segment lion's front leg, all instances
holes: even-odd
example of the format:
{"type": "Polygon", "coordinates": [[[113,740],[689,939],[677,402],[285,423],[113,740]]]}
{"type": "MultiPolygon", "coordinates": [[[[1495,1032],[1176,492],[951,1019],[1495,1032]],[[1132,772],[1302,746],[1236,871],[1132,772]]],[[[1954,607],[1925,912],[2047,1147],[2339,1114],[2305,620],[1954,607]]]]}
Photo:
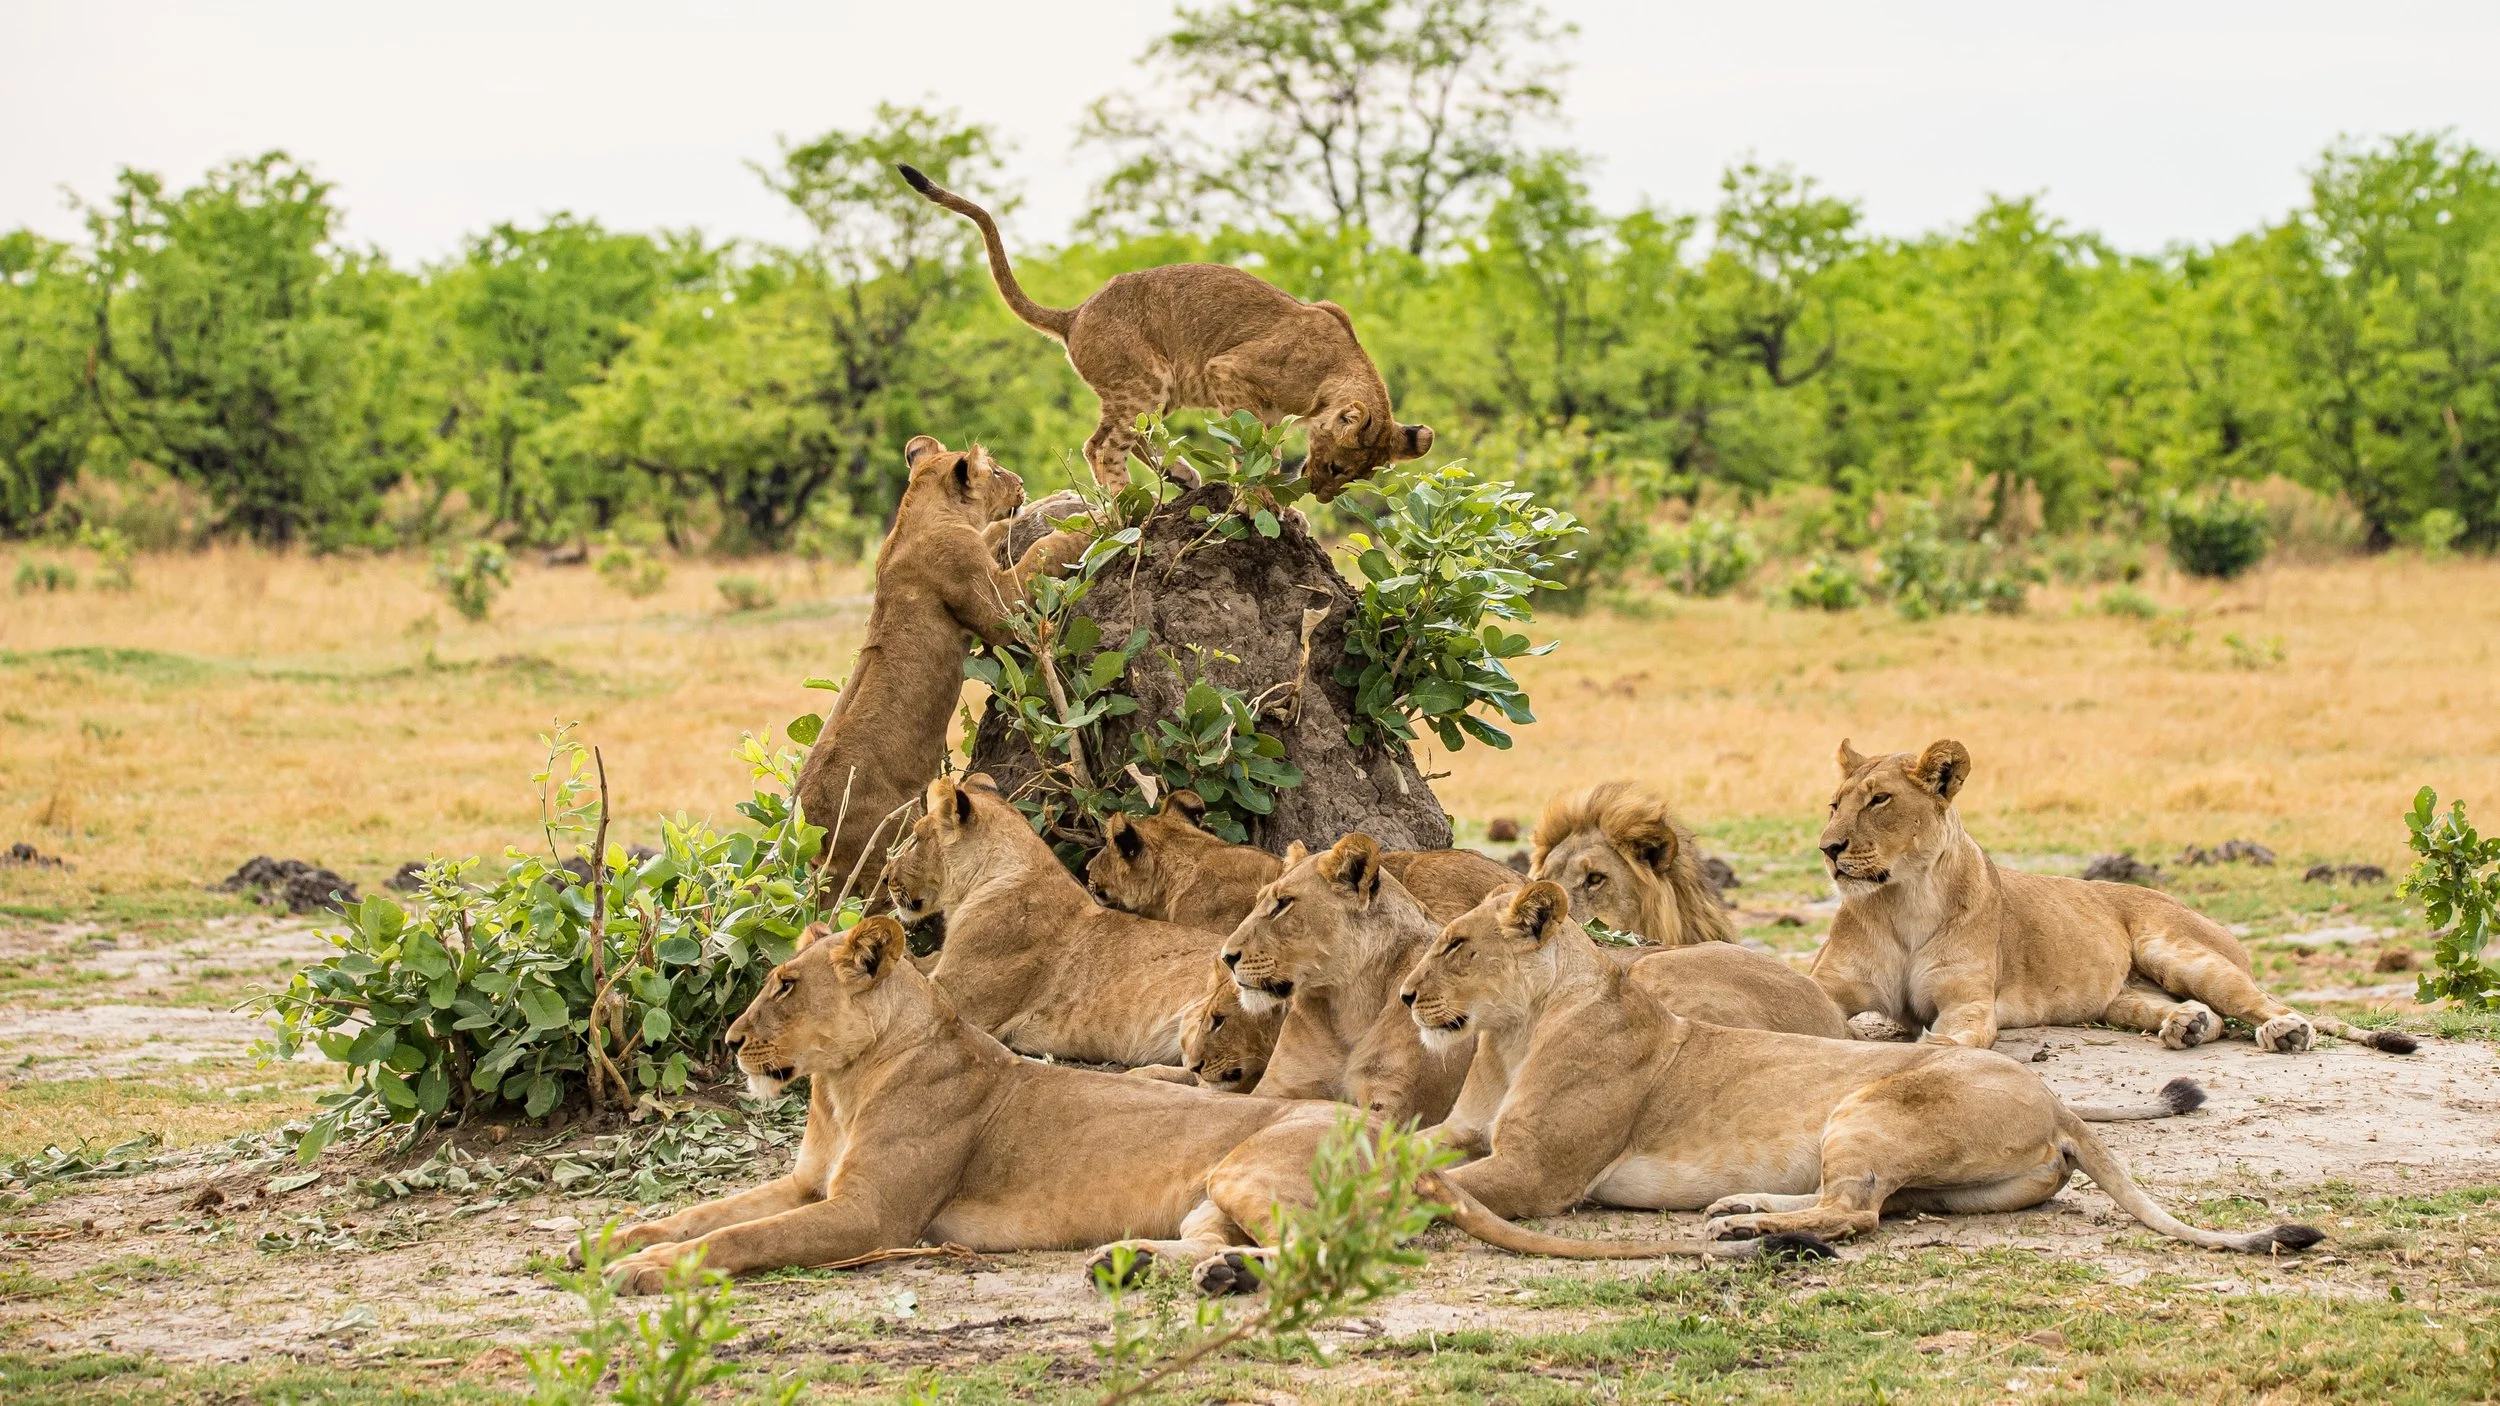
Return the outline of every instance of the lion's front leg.
{"type": "Polygon", "coordinates": [[[618,1232],[612,1243],[618,1250],[636,1250],[693,1240],[724,1227],[786,1213],[818,1200],[819,1190],[802,1183],[795,1173],[742,1193],[705,1202],[663,1218],[631,1226],[618,1232]]]}
{"type": "Polygon", "coordinates": [[[1995,971],[1975,966],[1951,968],[1937,974],[1930,988],[1937,1013],[1926,1039],[1932,1043],[1956,1044],[1979,1049],[1992,1049],[1997,1037],[1995,971]]]}
{"type": "Polygon", "coordinates": [[[856,1257],[876,1250],[916,1244],[926,1222],[907,1224],[880,1209],[878,1198],[837,1192],[824,1200],[776,1214],[729,1224],[693,1239],[654,1244],[616,1263],[608,1273],[620,1292],[631,1294],[657,1293],[674,1263],[700,1251],[706,1268],[734,1276],[787,1267],[814,1267],[856,1257]]]}

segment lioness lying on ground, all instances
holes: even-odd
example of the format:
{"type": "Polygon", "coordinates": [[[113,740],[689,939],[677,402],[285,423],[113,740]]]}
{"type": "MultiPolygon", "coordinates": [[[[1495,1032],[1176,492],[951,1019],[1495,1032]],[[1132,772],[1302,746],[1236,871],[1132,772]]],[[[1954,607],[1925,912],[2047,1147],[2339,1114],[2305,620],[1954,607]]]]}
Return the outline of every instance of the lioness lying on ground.
{"type": "Polygon", "coordinates": [[[1088,541],[1081,533],[1055,532],[1034,543],[1011,568],[998,567],[984,529],[1012,515],[1025,496],[1023,483],[976,445],[958,454],[925,434],[910,441],[904,452],[910,477],[876,562],[876,590],[863,644],[822,731],[803,764],[796,790],[807,820],[829,831],[819,860],[841,883],[870,845],[890,841],[896,829],[880,823],[916,795],[937,770],[962,689],[964,660],[973,636],[998,644],[1007,638],[1004,622],[1023,600],[1032,577],[1062,569],[1081,555],[1088,541]]]}
{"type": "Polygon", "coordinates": [[[2054,1197],[2077,1167],[2148,1228],[2199,1245],[2252,1252],[2302,1248],[2324,1237],[2303,1225],[2239,1234],[2204,1231],[2173,1218],[2141,1190],[2082,1120],[2025,1067],[1990,1051],[1842,1041],[1713,1026],[1677,1017],[1591,944],[1558,885],[1545,881],[1491,900],[1459,921],[1416,967],[1400,993],[1427,1039],[1446,1045],[1477,1042],[1467,1087],[1437,1136],[1490,1154],[1443,1175],[1505,1218],[1558,1213],[1586,1199],[1631,1208],[1708,1209],[1710,1235],[1736,1238],[1793,1231],[1838,1238],[1874,1229],[1884,1211],[2019,1211],[2054,1197]]]}
{"type": "Polygon", "coordinates": [[[1556,797],[1544,808],[1532,837],[1531,877],[1558,883],[1572,896],[1573,914],[1666,948],[1712,941],[1733,942],[1737,936],[1717,896],[1702,876],[1699,851],[1691,831],[1659,799],[1621,780],[1556,797]]]}
{"type": "Polygon", "coordinates": [[[976,774],[961,785],[945,777],[928,784],[925,810],[889,872],[910,917],[943,914],[946,936],[930,973],[965,1018],[1025,1054],[1126,1065],[1170,1065],[1180,1058],[1180,1017],[1205,995],[1220,939],[1216,934],[1103,908],[1094,903],[1017,810],[976,774]]]}
{"type": "Polygon", "coordinates": [[[1143,443],[1135,424],[1140,416],[1185,407],[1251,411],[1267,424],[1298,416],[1310,439],[1306,475],[1321,503],[1387,463],[1418,459],[1430,452],[1435,438],[1430,427],[1395,422],[1385,382],[1355,337],[1349,314],[1331,302],[1306,304],[1244,270],[1216,264],[1175,264],[1116,275],[1075,309],[1049,308],[1032,301],[1015,277],[989,212],[903,164],[900,175],[924,197],[971,220],[981,232],[994,282],[1018,319],[1064,342],[1071,365],[1099,398],[1102,416],[1083,453],[1099,482],[1126,483],[1126,458],[1143,443]]]}
{"type": "MultiPolygon", "coordinates": [[[[945,992],[907,960],[901,926],[879,915],[838,936],[815,924],[725,1035],[753,1094],[769,1098],[802,1074],[810,1079],[807,1127],[791,1172],[760,1187],[623,1230],[616,1243],[631,1253],[609,1271],[626,1293],[657,1293],[677,1258],[700,1249],[709,1268],[732,1274],[832,1263],[933,1240],[992,1252],[1101,1246],[1094,1263],[1108,1263],[1111,1240],[1153,1257],[1194,1264],[1206,1290],[1252,1288],[1245,1249],[1272,1236],[1275,1208],[1311,1204],[1310,1169],[1319,1141],[1348,1111],[1335,1104],[1244,1098],[1024,1060],[957,1015],[945,992]]],[[[1623,1246],[1564,1240],[1505,1224],[1468,1198],[1438,1187],[1462,1230],[1504,1249],[1583,1256],[1729,1253],[1727,1247],[1689,1241],[1623,1246]]]]}
{"type": "MultiPolygon", "coordinates": [[[[1232,844],[1202,827],[1205,804],[1194,792],[1183,790],[1169,794],[1153,816],[1114,815],[1105,821],[1105,845],[1088,861],[1087,883],[1110,905],[1147,916],[1228,933],[1250,912],[1260,889],[1280,875],[1286,861],[1255,846],[1232,844]]],[[[1497,861],[1471,850],[1383,851],[1381,864],[1437,922],[1446,922],[1471,908],[1489,893],[1520,884],[1520,875],[1497,861]]]]}
{"type": "Polygon", "coordinates": [[[2189,1048],[2221,1035],[2225,1016],[2247,1023],[2264,1051],[2299,1052],[2312,1044],[2313,1028],[2390,1053],[2411,1053],[2417,1042],[2398,1032],[2363,1031],[2331,1018],[2302,1016],[2255,984],[2247,950],[2229,931],[2164,894],[2138,886],[2002,871],[1962,828],[1952,802],[1971,772],[1971,758],[1960,742],[1939,740],[1917,755],[1861,756],[1844,739],[1836,758],[1843,777],[1819,843],[1843,901],[1811,974],[1845,1013],[1875,1012],[1902,1026],[1928,1029],[1932,1040],[1988,1049],[2001,1029],[2054,1024],[2107,1024],[2155,1033],[2168,1048],[2189,1048]]]}

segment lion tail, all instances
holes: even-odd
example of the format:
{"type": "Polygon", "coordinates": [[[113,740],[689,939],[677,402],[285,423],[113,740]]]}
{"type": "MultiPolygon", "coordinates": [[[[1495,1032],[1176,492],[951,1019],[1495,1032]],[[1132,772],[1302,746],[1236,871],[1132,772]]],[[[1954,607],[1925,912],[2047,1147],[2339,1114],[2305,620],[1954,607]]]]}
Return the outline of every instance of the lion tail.
{"type": "Polygon", "coordinates": [[[2365,1030],[2331,1017],[2308,1015],[2311,1024],[2317,1029],[2341,1039],[2387,1053],[2400,1055],[2415,1054],[2420,1047],[2416,1037],[2399,1031],[2385,1030],[2365,1030]]]}
{"type": "Polygon", "coordinates": [[[2061,1150],[2070,1162],[2080,1167],[2118,1206],[2147,1227],[2165,1235],[2203,1247],[2249,1253],[2304,1250],[2326,1239],[2322,1231],[2302,1224],[2281,1224],[2259,1231],[2236,1233],[2206,1230],[2181,1221],[2157,1203],[2132,1178],[2121,1160],[2091,1130],[2073,1110],[2061,1104],[2058,1111],[2061,1150]]]}
{"type": "Polygon", "coordinates": [[[2167,1082],[2149,1103],[2114,1105],[2069,1105],[2073,1113],[2084,1122],[2110,1122],[2160,1119],[2183,1115],[2201,1107],[2207,1099],[2204,1089],[2192,1078],[2180,1077],[2167,1082]]]}
{"type": "Polygon", "coordinates": [[[1025,293],[1013,272],[993,217],[980,206],[937,185],[912,165],[898,163],[897,170],[906,182],[923,197],[972,221],[981,233],[993,279],[1010,310],[1023,322],[1064,341],[1073,323],[1075,310],[1042,306],[1025,293]]]}
{"type": "Polygon", "coordinates": [[[1836,1258],[1836,1252],[1816,1235],[1784,1234],[1750,1240],[1728,1241],[1696,1240],[1644,1241],[1580,1240],[1554,1236],[1520,1227],[1500,1217],[1465,1190],[1437,1173],[1426,1176],[1421,1186],[1422,1193],[1449,1206],[1448,1219],[1475,1239],[1514,1253],[1576,1259],[1645,1259],[1687,1255],[1734,1261],[1767,1258],[1836,1258]]]}

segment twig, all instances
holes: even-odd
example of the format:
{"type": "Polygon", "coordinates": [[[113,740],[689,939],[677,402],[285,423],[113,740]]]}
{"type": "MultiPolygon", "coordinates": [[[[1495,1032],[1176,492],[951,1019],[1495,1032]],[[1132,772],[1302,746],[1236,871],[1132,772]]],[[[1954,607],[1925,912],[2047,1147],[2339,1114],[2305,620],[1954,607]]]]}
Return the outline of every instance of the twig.
{"type": "MultiPolygon", "coordinates": [[[[599,786],[599,816],[589,868],[589,882],[594,894],[589,934],[594,994],[586,1043],[595,1062],[592,1067],[592,1102],[597,1105],[611,1080],[615,1091],[615,1106],[631,1107],[630,1086],[605,1049],[607,1006],[622,968],[613,977],[607,972],[605,957],[606,917],[605,850],[610,821],[610,797],[601,749],[592,747],[599,786]]],[[[620,1042],[625,1038],[621,1031],[615,1036],[620,1042]]]]}
{"type": "Polygon", "coordinates": [[[840,1270],[900,1259],[942,1257],[970,1260],[978,1258],[978,1253],[967,1246],[952,1241],[935,1246],[918,1246],[886,1248],[839,1260],[804,1267],[809,1269],[840,1270]]]}
{"type": "Polygon", "coordinates": [[[1051,623],[1044,620],[1037,630],[1039,646],[1036,655],[1048,694],[1059,715],[1059,720],[1066,733],[1071,765],[1079,784],[1087,790],[1094,789],[1085,757],[1081,734],[1069,722],[1072,712],[1063,686],[1055,666],[1051,623]]]}
{"type": "Polygon", "coordinates": [[[899,805],[880,819],[870,832],[850,873],[829,911],[838,912],[851,895],[853,887],[869,854],[873,851],[876,839],[887,823],[901,816],[919,803],[920,798],[916,796],[899,805]]]}
{"type": "Polygon", "coordinates": [[[837,816],[836,823],[824,842],[823,860],[814,866],[815,872],[811,879],[809,896],[811,907],[815,906],[814,900],[820,897],[823,878],[847,820],[847,813],[857,772],[856,765],[846,769],[845,785],[837,816]]]}
{"type": "Polygon", "coordinates": [[[1307,683],[1314,634],[1317,627],[1329,615],[1331,607],[1324,606],[1315,608],[1306,607],[1302,616],[1299,659],[1294,679],[1269,686],[1252,704],[1253,716],[1270,717],[1271,700],[1282,694],[1281,708],[1273,715],[1282,727],[1290,729],[1298,725],[1304,689],[1307,683]]]}

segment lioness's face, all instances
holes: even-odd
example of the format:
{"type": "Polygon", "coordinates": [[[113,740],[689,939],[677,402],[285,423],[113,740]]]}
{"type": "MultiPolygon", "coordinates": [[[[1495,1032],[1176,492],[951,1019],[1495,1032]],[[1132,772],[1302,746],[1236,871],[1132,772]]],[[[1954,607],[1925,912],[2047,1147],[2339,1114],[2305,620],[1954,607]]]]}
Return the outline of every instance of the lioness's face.
{"type": "Polygon", "coordinates": [[[1215,982],[1206,996],[1184,1013],[1181,1037],[1182,1062],[1204,1086],[1223,1092],[1248,1092],[1264,1073],[1281,1021],[1281,1008],[1254,1014],[1243,1009],[1237,988],[1229,979],[1215,982]]]}
{"type": "Polygon", "coordinates": [[[1836,759],[1844,778],[1831,803],[1830,818],[1817,844],[1843,895],[1869,895],[1905,872],[1920,872],[1938,855],[1950,833],[1951,802],[1970,772],[1970,756],[1959,742],[1936,741],[1922,753],[1865,757],[1843,742],[1836,759]]]}
{"type": "Polygon", "coordinates": [[[932,436],[917,436],[906,446],[905,455],[912,482],[943,478],[947,495],[964,506],[977,522],[988,523],[1012,515],[1025,501],[1025,488],[1021,479],[997,464],[984,447],[976,444],[961,452],[950,451],[932,436]]]}
{"type": "MultiPolygon", "coordinates": [[[[1602,831],[1587,829],[1574,832],[1539,856],[1531,871],[1532,879],[1557,883],[1569,896],[1572,917],[1584,923],[1593,920],[1620,932],[1640,933],[1644,925],[1643,900],[1659,883],[1656,873],[1630,860],[1602,831]]],[[[1654,942],[1673,941],[1675,932],[1642,935],[1654,942]]]]}
{"type": "Polygon", "coordinates": [[[724,1036],[755,1098],[775,1098],[793,1078],[838,1067],[860,1057],[876,1039],[877,1024],[869,1008],[874,990],[893,964],[907,961],[902,929],[893,919],[879,915],[837,935],[827,924],[811,924],[794,956],[768,974],[761,990],[724,1036]]]}
{"type": "Polygon", "coordinates": [[[922,923],[943,912],[942,893],[945,872],[935,839],[924,839],[923,829],[933,829],[933,817],[923,816],[887,867],[885,881],[890,905],[899,919],[909,927],[922,923]]]}
{"type": "Polygon", "coordinates": [[[1089,861],[1085,875],[1089,888],[1107,906],[1156,917],[1169,916],[1173,877],[1164,861],[1179,847],[1215,839],[1195,823],[1205,807],[1193,791],[1169,795],[1156,813],[1148,816],[1111,815],[1104,823],[1105,844],[1089,861]]]}
{"type": "Polygon", "coordinates": [[[1568,919],[1569,899],[1557,884],[1541,880],[1521,889],[1495,893],[1451,924],[1409,972],[1399,993],[1427,1046],[1444,1049],[1479,1029],[1512,1025],[1532,1015],[1534,969],[1543,962],[1547,943],[1568,919]]]}
{"type": "Polygon", "coordinates": [[[1327,976],[1337,954],[1355,950],[1353,929],[1366,916],[1380,885],[1379,850],[1375,841],[1360,833],[1344,837],[1330,850],[1293,859],[1279,877],[1261,889],[1249,913],[1226,941],[1220,956],[1231,972],[1245,1010],[1261,1014],[1290,997],[1297,986],[1327,976]]]}
{"type": "Polygon", "coordinates": [[[1422,458],[1430,452],[1436,439],[1429,426],[1400,424],[1390,416],[1358,401],[1322,411],[1309,425],[1310,453],[1305,472],[1317,501],[1329,502],[1349,484],[1370,474],[1386,464],[1422,458]]]}

